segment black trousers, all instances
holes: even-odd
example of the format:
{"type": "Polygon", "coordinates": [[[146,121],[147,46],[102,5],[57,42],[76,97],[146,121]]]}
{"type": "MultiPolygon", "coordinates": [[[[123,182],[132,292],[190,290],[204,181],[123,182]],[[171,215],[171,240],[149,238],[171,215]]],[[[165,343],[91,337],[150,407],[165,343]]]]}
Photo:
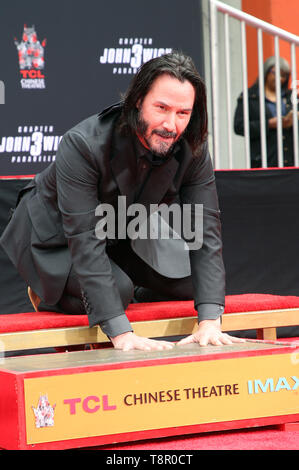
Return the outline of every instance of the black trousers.
{"type": "MultiPolygon", "coordinates": [[[[193,290],[191,276],[183,278],[169,278],[161,275],[154,270],[138,257],[131,248],[129,241],[122,239],[116,246],[107,248],[107,254],[110,260],[113,274],[120,294],[124,309],[132,302],[149,302],[171,300],[193,300],[193,290]]],[[[71,271],[64,292],[57,306],[63,313],[77,314],[81,314],[85,311],[81,296],[80,285],[73,269],[71,271]]]]}

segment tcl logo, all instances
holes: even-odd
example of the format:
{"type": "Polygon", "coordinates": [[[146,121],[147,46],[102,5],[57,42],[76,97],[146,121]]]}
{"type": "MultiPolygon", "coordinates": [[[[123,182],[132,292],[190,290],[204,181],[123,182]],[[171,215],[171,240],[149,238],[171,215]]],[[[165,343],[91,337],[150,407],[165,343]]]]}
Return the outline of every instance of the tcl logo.
{"type": "Polygon", "coordinates": [[[44,74],[40,71],[42,70],[20,70],[20,72],[23,78],[27,79],[28,78],[34,79],[39,78],[45,78],[44,74]]]}
{"type": "Polygon", "coordinates": [[[116,405],[109,404],[109,400],[108,395],[97,396],[95,395],[91,395],[84,398],[69,398],[64,400],[63,403],[69,406],[69,413],[72,415],[77,414],[78,408],[82,410],[87,413],[94,413],[100,410],[105,411],[111,411],[117,409],[116,405]]]}

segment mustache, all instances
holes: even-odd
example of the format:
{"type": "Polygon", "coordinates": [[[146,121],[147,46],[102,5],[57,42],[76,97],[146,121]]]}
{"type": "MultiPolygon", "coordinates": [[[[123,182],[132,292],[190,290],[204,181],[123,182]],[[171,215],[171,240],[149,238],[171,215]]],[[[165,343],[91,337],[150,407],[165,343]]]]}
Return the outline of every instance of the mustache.
{"type": "Polygon", "coordinates": [[[173,132],[169,132],[165,130],[161,129],[163,130],[154,129],[152,132],[152,134],[156,134],[164,138],[175,138],[177,137],[177,133],[173,132]]]}

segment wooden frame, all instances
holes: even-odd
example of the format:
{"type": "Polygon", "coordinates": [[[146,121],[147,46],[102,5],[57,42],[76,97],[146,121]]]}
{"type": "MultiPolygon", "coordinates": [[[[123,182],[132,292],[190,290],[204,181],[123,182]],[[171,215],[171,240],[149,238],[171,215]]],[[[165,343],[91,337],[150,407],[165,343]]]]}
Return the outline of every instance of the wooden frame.
{"type": "MultiPolygon", "coordinates": [[[[14,351],[54,347],[67,347],[73,345],[81,345],[93,343],[109,344],[109,340],[99,327],[78,326],[80,327],[68,327],[4,333],[0,333],[0,344],[2,351],[14,351]]],[[[222,318],[222,331],[227,331],[231,332],[239,330],[256,330],[258,339],[271,340],[277,340],[276,328],[286,326],[295,326],[299,324],[299,308],[267,310],[224,314],[222,318]]],[[[138,335],[149,337],[170,337],[190,334],[196,326],[197,322],[197,318],[193,316],[189,317],[135,322],[131,322],[135,333],[138,335]]]]}

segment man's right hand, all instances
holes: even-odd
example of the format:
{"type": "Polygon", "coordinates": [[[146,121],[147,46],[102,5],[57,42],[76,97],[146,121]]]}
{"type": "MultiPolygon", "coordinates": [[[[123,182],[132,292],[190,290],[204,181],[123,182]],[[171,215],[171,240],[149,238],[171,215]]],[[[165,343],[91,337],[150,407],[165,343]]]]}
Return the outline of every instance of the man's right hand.
{"type": "Polygon", "coordinates": [[[135,350],[152,351],[156,351],[169,350],[173,348],[174,344],[170,342],[166,341],[160,341],[138,336],[132,332],[126,332],[110,339],[115,349],[119,349],[125,351],[135,350]]]}

